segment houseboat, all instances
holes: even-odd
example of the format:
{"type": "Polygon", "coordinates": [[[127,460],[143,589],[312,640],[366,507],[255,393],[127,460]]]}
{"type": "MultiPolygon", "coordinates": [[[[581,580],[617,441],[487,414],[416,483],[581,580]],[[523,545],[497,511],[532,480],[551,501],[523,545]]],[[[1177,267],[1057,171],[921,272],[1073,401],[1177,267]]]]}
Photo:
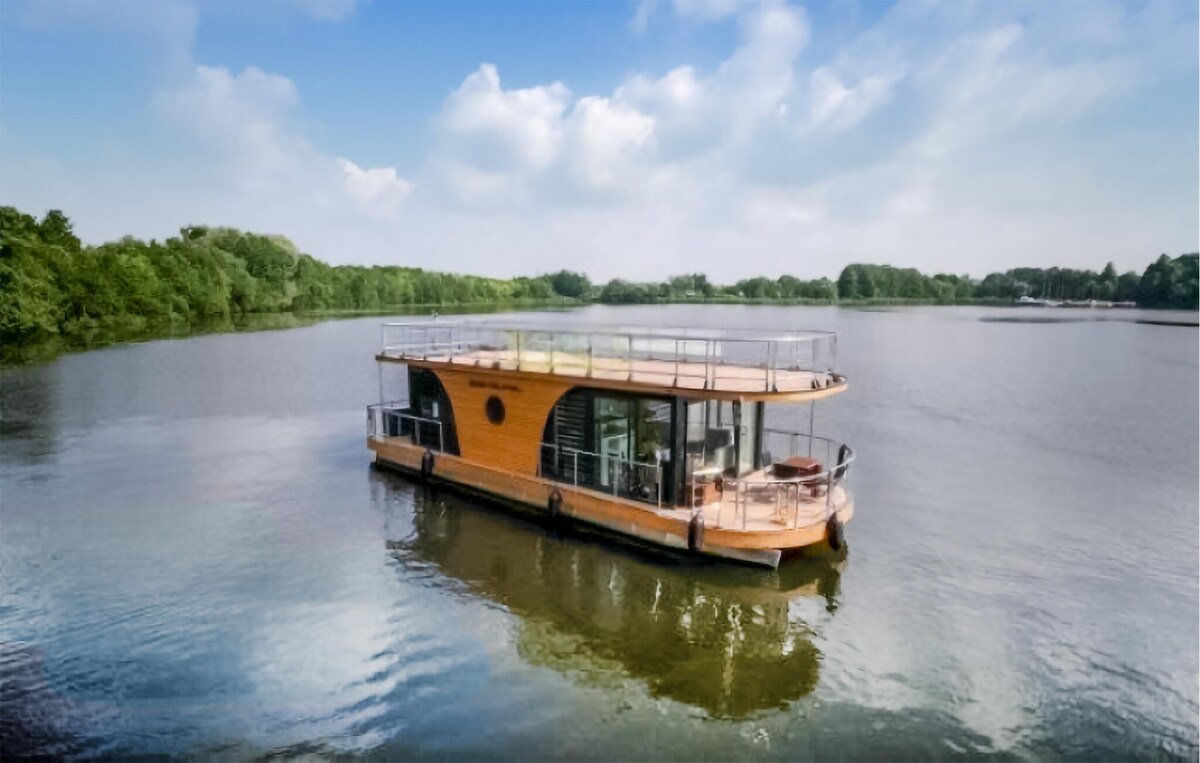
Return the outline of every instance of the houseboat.
{"type": "Polygon", "coordinates": [[[846,378],[836,371],[836,334],[810,331],[784,333],[722,329],[625,327],[565,323],[554,326],[512,322],[433,320],[385,324],[378,355],[380,402],[367,407],[368,443],[377,464],[506,502],[529,506],[556,521],[576,521],[661,547],[776,568],[784,554],[822,543],[839,552],[844,546],[843,527],[855,510],[847,482],[855,452],[847,445],[813,433],[816,402],[846,390],[846,378]]]}

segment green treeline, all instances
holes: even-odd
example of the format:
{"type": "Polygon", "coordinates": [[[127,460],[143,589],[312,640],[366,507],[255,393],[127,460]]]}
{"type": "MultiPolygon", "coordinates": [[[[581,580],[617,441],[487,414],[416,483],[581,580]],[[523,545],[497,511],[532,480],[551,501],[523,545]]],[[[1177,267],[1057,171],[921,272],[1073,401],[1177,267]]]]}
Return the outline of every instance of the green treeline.
{"type": "Polygon", "coordinates": [[[1048,299],[1129,301],[1143,307],[1198,308],[1198,255],[1162,256],[1142,273],[1117,274],[1110,262],[1102,271],[1020,268],[974,280],[964,275],[925,275],[915,270],[863,264],[846,265],[837,280],[757,277],[722,286],[711,284],[703,274],[677,276],[662,282],[644,283],[615,279],[603,285],[592,284],[585,275],[566,271],[535,277],[496,279],[392,266],[331,266],[299,251],[287,238],[247,233],[227,228],[189,227],[165,241],[143,241],[130,237],[97,246],[82,246],[65,214],[51,210],[40,221],[11,207],[0,207],[0,343],[21,344],[49,336],[70,336],[110,326],[149,326],[179,322],[193,324],[269,313],[380,310],[425,305],[505,304],[567,299],[615,304],[652,302],[777,300],[790,302],[905,301],[942,304],[1011,303],[1023,296],[1048,299]]]}
{"type": "Polygon", "coordinates": [[[549,278],[494,279],[432,272],[416,268],[331,266],[299,251],[287,238],[246,233],[226,228],[191,227],[164,241],[143,241],[129,237],[94,247],[82,246],[62,212],[52,211],[39,221],[10,207],[0,207],[0,342],[21,343],[49,335],[71,335],[114,325],[135,326],[174,322],[195,323],[219,322],[251,314],[299,311],[373,310],[422,304],[443,305],[547,300],[556,297],[549,278]]]}
{"type": "Polygon", "coordinates": [[[615,279],[598,288],[584,289],[582,294],[605,303],[646,303],[650,302],[775,300],[791,302],[901,302],[939,304],[1011,304],[1023,297],[1061,301],[1103,301],[1136,303],[1139,307],[1190,309],[1198,308],[1198,254],[1186,254],[1172,259],[1164,254],[1140,275],[1133,271],[1118,275],[1110,262],[1101,272],[1060,268],[1018,268],[976,280],[964,275],[943,274],[925,275],[912,268],[897,268],[886,265],[852,264],[844,267],[835,283],[826,278],[805,281],[786,274],[776,279],[757,277],[725,286],[711,285],[704,275],[679,276],[660,283],[636,283],[615,279]]]}

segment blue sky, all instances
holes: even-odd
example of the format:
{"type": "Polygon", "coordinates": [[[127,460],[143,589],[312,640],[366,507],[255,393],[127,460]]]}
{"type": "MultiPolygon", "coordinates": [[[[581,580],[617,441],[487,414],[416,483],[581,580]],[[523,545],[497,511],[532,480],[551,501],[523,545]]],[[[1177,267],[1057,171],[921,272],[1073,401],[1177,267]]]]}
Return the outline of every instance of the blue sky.
{"type": "Polygon", "coordinates": [[[834,275],[848,261],[876,262],[977,275],[1019,265],[1142,268],[1160,252],[1194,251],[1198,235],[1197,13],[1194,2],[795,3],[688,0],[649,2],[410,3],[278,0],[270,3],[8,2],[0,6],[0,201],[35,213],[61,207],[88,242],[133,235],[162,238],[191,223],[223,224],[289,236],[304,250],[331,262],[390,263],[508,276],[569,267],[601,278],[653,279],[698,269],[724,281],[757,274],[834,275]]]}

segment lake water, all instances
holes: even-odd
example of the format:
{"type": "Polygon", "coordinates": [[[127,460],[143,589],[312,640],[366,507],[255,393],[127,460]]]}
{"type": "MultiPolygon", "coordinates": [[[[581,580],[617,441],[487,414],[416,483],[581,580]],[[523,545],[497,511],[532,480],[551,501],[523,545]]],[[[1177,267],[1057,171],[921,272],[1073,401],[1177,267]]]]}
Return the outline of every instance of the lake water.
{"type": "Polygon", "coordinates": [[[364,405],[376,399],[379,318],[339,321],[286,331],[220,335],[109,348],[3,372],[0,480],[0,748],[5,756],[244,758],[308,753],[394,759],[589,759],[1198,758],[1198,341],[1196,328],[1136,324],[1131,313],[926,308],[868,312],[820,308],[668,306],[582,309],[553,319],[835,329],[849,393],[817,405],[817,430],[852,443],[859,455],[849,481],[858,501],[844,561],[811,560],[769,571],[667,558],[554,530],[372,468],[364,440],[364,405]],[[1108,319],[1023,322],[1044,316],[1108,319]]]}

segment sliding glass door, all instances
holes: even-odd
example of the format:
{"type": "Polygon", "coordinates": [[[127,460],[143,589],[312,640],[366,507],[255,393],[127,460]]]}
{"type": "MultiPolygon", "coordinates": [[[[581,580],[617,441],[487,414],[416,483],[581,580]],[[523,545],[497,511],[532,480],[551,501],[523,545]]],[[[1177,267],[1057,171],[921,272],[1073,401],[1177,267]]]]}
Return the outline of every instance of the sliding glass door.
{"type": "Polygon", "coordinates": [[[642,500],[657,501],[664,496],[671,477],[670,437],[671,433],[671,400],[596,393],[594,400],[594,442],[599,458],[598,482],[601,488],[642,500]]]}

